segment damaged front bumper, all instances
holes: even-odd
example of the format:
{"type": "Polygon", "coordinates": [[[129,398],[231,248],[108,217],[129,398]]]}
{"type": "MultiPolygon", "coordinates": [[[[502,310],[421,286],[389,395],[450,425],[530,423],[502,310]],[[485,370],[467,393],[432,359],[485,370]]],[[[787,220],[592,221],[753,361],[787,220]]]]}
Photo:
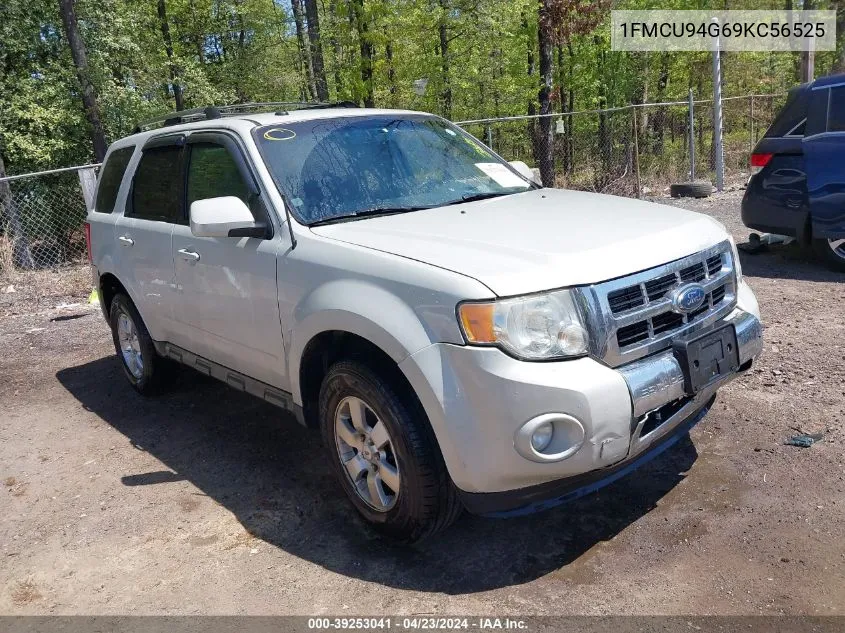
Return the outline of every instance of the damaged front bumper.
{"type": "Polygon", "coordinates": [[[700,335],[731,325],[736,333],[739,371],[730,371],[690,394],[685,386],[684,370],[672,348],[615,369],[589,358],[557,363],[523,363],[496,350],[444,345],[433,345],[407,359],[401,366],[411,380],[431,420],[450,473],[467,510],[477,514],[504,515],[531,513],[582,496],[618,479],[648,461],[682,438],[708,411],[719,388],[747,368],[762,349],[762,327],[757,315],[738,307],[700,335]],[[552,415],[566,423],[564,438],[572,442],[571,450],[556,451],[552,459],[543,459],[520,444],[520,434],[536,420],[552,415]],[[421,372],[429,388],[434,382],[435,390],[418,387],[421,372]]]}

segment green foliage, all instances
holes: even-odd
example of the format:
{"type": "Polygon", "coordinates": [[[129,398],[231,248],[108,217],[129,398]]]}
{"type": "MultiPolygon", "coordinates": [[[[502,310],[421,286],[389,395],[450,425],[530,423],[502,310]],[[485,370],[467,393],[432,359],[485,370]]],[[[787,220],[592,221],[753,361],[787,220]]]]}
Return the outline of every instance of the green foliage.
{"type": "MultiPolygon", "coordinates": [[[[361,64],[362,50],[372,48],[373,95],[377,106],[410,108],[442,113],[450,106],[453,120],[522,114],[538,99],[538,0],[320,0],[318,4],[326,78],[332,99],[361,101],[366,93],[361,64]],[[423,95],[414,91],[415,80],[428,80],[423,95]],[[440,44],[443,31],[448,42],[445,56],[440,44]],[[363,26],[357,29],[355,7],[363,26]]],[[[174,108],[174,82],[183,88],[185,107],[238,102],[307,99],[303,53],[298,47],[289,0],[166,0],[167,20],[174,47],[172,58],[166,54],[156,0],[76,0],[76,10],[107,136],[112,140],[128,133],[139,120],[174,108]]],[[[82,110],[79,84],[61,26],[57,0],[4,0],[0,5],[0,153],[11,173],[89,162],[92,158],[88,124],[82,110]]],[[[589,32],[557,24],[555,60],[552,109],[562,111],[561,97],[572,91],[574,110],[619,106],[633,102],[685,99],[690,88],[702,99],[712,91],[708,53],[623,53],[610,51],[608,14],[589,32]]],[[[797,81],[797,55],[784,53],[725,54],[723,92],[727,95],[782,92],[797,81]]],[[[723,8],[724,2],[675,0],[659,3],[664,8],[723,8]]],[[[818,53],[817,75],[828,73],[843,58],[841,53],[818,53]]],[[[651,8],[654,4],[644,0],[617,0],[616,9],[651,8]]],[[[731,8],[772,8],[770,1],[744,0],[731,3],[731,8]]],[[[579,5],[571,0],[548,0],[553,15],[579,5]]],[[[835,6],[835,2],[819,2],[820,8],[835,6]]]]}

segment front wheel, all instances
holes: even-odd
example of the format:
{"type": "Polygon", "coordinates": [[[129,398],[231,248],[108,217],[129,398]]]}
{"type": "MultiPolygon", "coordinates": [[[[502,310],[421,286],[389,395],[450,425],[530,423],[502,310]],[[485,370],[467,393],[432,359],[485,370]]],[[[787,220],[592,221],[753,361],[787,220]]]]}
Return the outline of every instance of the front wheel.
{"type": "Polygon", "coordinates": [[[356,362],[344,361],[331,366],[323,382],[320,393],[320,424],[329,459],[341,486],[360,514],[379,531],[405,542],[416,542],[446,528],[459,516],[462,508],[423,410],[414,396],[384,380],[366,366],[356,362]]]}
{"type": "Polygon", "coordinates": [[[827,264],[832,269],[845,272],[845,238],[840,238],[836,239],[815,239],[814,244],[816,252],[827,264]]]}

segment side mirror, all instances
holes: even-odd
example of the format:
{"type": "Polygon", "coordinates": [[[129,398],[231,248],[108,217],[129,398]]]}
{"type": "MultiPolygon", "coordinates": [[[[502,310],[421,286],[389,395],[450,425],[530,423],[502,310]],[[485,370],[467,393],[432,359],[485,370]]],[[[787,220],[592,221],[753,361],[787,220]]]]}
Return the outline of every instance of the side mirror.
{"type": "Polygon", "coordinates": [[[190,209],[190,224],[192,234],[198,237],[264,237],[266,233],[266,224],[255,221],[253,216],[246,204],[239,198],[232,196],[226,196],[199,200],[192,203],[190,209]]]}
{"type": "Polygon", "coordinates": [[[509,161],[509,163],[518,173],[536,184],[542,186],[542,182],[540,178],[538,170],[531,169],[524,161],[509,161]]]}

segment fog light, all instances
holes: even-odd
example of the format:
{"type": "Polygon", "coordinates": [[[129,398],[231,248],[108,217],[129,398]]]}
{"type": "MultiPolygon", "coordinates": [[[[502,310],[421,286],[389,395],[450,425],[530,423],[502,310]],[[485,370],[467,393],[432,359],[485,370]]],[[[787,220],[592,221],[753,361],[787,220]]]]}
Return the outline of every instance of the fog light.
{"type": "Polygon", "coordinates": [[[523,457],[531,461],[542,463],[557,462],[571,457],[583,446],[586,436],[585,428],[578,419],[570,415],[562,413],[545,413],[530,419],[517,429],[514,435],[514,449],[523,457]]]}
{"type": "Polygon", "coordinates": [[[542,422],[533,432],[531,436],[531,445],[537,452],[541,452],[548,447],[552,440],[554,428],[551,422],[542,422]]]}

